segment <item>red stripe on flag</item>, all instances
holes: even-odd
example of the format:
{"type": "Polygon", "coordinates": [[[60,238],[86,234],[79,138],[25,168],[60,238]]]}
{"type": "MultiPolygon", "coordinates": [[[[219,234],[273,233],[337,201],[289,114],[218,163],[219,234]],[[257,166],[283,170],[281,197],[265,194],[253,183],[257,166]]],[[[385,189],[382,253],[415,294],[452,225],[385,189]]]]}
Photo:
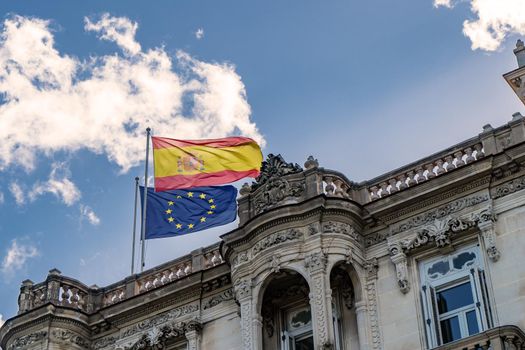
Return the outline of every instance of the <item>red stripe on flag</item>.
{"type": "Polygon", "coordinates": [[[152,137],[153,148],[156,149],[179,147],[202,146],[218,148],[227,147],[237,146],[255,142],[253,139],[245,137],[230,137],[218,139],[187,140],[180,140],[168,138],[160,137],[152,137]]]}
{"type": "Polygon", "coordinates": [[[260,171],[256,169],[244,171],[235,171],[229,170],[213,173],[201,173],[193,175],[179,175],[163,177],[155,177],[155,191],[158,192],[169,190],[189,188],[203,186],[207,186],[220,185],[236,181],[245,177],[250,177],[255,178],[259,175],[260,171]]]}

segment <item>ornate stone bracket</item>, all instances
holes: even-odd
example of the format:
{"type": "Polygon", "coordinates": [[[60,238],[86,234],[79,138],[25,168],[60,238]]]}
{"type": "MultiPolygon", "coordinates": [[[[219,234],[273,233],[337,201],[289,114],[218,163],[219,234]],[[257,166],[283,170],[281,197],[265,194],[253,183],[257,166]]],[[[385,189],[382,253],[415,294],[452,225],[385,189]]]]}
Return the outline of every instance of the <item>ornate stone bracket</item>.
{"type": "Polygon", "coordinates": [[[408,277],[407,260],[406,256],[399,248],[395,243],[393,246],[389,246],[390,256],[391,256],[391,260],[395,265],[397,278],[399,287],[402,293],[407,294],[410,290],[410,286],[408,277]]]}
{"type": "Polygon", "coordinates": [[[369,327],[372,343],[372,349],[381,349],[381,336],[379,324],[377,293],[377,275],[379,266],[378,263],[377,258],[373,258],[366,261],[364,265],[366,276],[366,282],[365,286],[366,290],[366,294],[367,308],[369,320],[369,327]]]}
{"type": "Polygon", "coordinates": [[[486,221],[478,223],[478,227],[482,234],[484,241],[487,254],[490,259],[495,262],[500,258],[500,253],[496,246],[496,237],[495,226],[493,221],[486,221]]]}

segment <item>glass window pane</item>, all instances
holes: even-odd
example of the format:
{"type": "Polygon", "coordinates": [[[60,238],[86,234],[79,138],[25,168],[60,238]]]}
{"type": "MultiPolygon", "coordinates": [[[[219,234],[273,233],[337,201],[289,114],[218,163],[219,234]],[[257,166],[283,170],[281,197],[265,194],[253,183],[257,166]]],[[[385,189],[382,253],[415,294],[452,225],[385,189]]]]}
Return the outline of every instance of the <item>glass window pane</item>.
{"type": "Polygon", "coordinates": [[[441,328],[442,338],[443,344],[456,340],[461,338],[461,334],[460,330],[459,321],[457,316],[454,316],[454,317],[444,320],[440,322],[441,328]]]}
{"type": "Polygon", "coordinates": [[[468,326],[469,335],[473,335],[479,333],[479,331],[477,319],[475,310],[473,310],[466,313],[467,324],[468,326]]]}
{"type": "Polygon", "coordinates": [[[433,264],[428,270],[428,274],[431,278],[435,278],[439,275],[445,275],[450,269],[449,263],[446,259],[445,261],[439,261],[433,264]]]}
{"type": "Polygon", "coordinates": [[[455,286],[451,288],[440,291],[437,294],[436,292],[438,309],[440,314],[448,312],[464,306],[470,305],[474,303],[471,289],[470,282],[467,282],[460,285],[455,286]]]}
{"type": "Polygon", "coordinates": [[[314,350],[314,346],[313,337],[311,336],[304,338],[295,341],[295,350],[314,350]]]}

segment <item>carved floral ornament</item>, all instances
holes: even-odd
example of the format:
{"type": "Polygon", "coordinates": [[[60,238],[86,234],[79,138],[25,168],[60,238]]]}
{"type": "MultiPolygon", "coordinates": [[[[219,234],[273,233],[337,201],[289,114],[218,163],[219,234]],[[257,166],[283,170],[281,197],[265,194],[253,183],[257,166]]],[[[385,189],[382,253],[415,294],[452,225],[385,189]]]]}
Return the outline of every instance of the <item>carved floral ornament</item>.
{"type": "Polygon", "coordinates": [[[432,222],[417,230],[414,237],[410,239],[401,240],[389,243],[389,251],[391,259],[395,266],[397,278],[400,289],[403,293],[407,293],[410,289],[408,277],[407,260],[407,255],[411,254],[414,249],[428,245],[433,243],[437,249],[451,246],[451,241],[454,235],[474,227],[478,227],[484,240],[487,254],[490,259],[495,262],[499,259],[500,253],[496,246],[496,234],[494,228],[494,223],[496,219],[491,206],[480,211],[472,213],[463,217],[456,217],[448,216],[441,220],[436,219],[432,222]]]}
{"type": "Polygon", "coordinates": [[[29,346],[40,341],[41,341],[47,337],[47,331],[40,331],[24,336],[20,337],[14,340],[14,342],[9,346],[9,350],[14,350],[27,348],[29,346]]]}

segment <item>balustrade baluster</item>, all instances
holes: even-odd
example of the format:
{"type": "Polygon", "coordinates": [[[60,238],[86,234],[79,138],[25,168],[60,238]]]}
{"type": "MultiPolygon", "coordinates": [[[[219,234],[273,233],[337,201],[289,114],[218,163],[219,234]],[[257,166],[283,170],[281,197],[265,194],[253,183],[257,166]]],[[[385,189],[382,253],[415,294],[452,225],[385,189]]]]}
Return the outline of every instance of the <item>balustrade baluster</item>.
{"type": "Polygon", "coordinates": [[[478,160],[484,157],[485,155],[482,148],[483,148],[482,144],[477,144],[473,146],[476,152],[475,158],[478,160]]]}
{"type": "Polygon", "coordinates": [[[330,177],[325,177],[324,179],[326,183],[325,190],[326,194],[329,195],[333,195],[334,193],[335,187],[333,184],[333,179],[330,177]]]}
{"type": "Polygon", "coordinates": [[[465,165],[465,163],[462,158],[463,157],[463,153],[462,151],[458,151],[454,153],[454,155],[456,159],[456,167],[460,167],[464,165],[465,165]]]}
{"type": "Polygon", "coordinates": [[[425,169],[427,170],[427,174],[426,175],[428,180],[432,179],[432,178],[436,177],[436,175],[433,170],[434,168],[434,164],[432,163],[425,165],[425,169]]]}
{"type": "Polygon", "coordinates": [[[397,184],[397,180],[394,178],[388,181],[390,185],[390,194],[392,194],[398,191],[397,184]]]}
{"type": "Polygon", "coordinates": [[[446,160],[447,164],[446,168],[447,172],[452,170],[455,169],[455,166],[453,162],[454,159],[452,155],[450,155],[445,157],[445,162],[446,160]]]}
{"type": "Polygon", "coordinates": [[[424,175],[424,169],[422,167],[418,167],[416,170],[417,174],[417,182],[419,183],[423,182],[427,180],[425,176],[424,175]]]}
{"type": "Polygon", "coordinates": [[[370,192],[370,196],[371,200],[375,200],[380,198],[380,195],[379,197],[378,192],[379,188],[377,186],[373,186],[369,189],[370,192]]]}
{"type": "Polygon", "coordinates": [[[409,187],[414,185],[418,183],[417,182],[415,178],[416,176],[415,172],[412,170],[407,173],[408,179],[408,183],[407,183],[409,187]]]}
{"type": "Polygon", "coordinates": [[[397,179],[399,182],[399,190],[402,190],[407,188],[408,186],[406,183],[406,175],[404,174],[402,174],[398,176],[397,179]]]}
{"type": "Polygon", "coordinates": [[[381,191],[380,195],[381,197],[385,197],[385,196],[389,195],[388,190],[387,192],[388,184],[389,183],[383,182],[378,185],[381,187],[381,191]]]}
{"type": "Polygon", "coordinates": [[[471,163],[475,161],[475,159],[472,154],[473,152],[472,148],[469,147],[464,150],[464,151],[466,155],[466,159],[465,160],[466,164],[467,164],[471,163]]]}
{"type": "Polygon", "coordinates": [[[438,159],[435,163],[437,167],[436,171],[436,175],[438,176],[444,173],[445,173],[445,169],[443,167],[444,161],[442,159],[438,159]]]}

